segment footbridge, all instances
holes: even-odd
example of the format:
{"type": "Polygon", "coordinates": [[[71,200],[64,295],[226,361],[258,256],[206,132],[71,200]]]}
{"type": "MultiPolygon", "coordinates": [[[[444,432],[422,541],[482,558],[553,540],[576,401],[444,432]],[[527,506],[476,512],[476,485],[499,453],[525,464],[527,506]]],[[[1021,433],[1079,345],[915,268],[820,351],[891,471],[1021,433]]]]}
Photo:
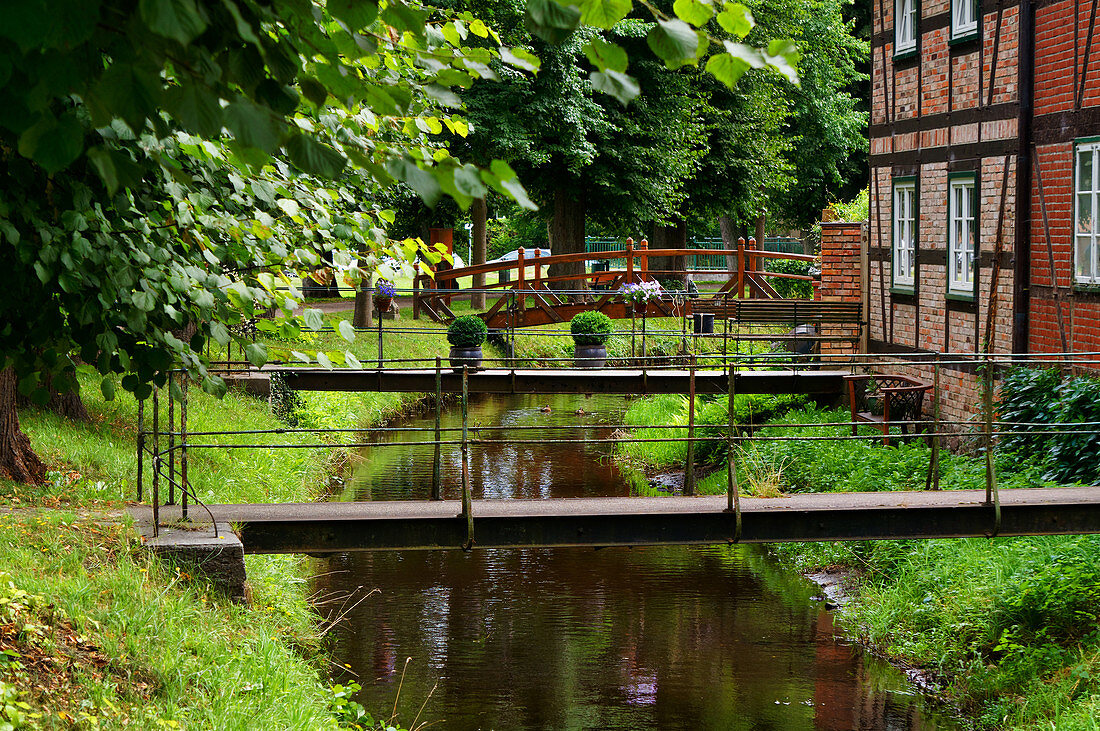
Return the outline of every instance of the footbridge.
{"type": "MultiPolygon", "coordinates": [[[[155,391],[151,405],[139,405],[138,456],[138,502],[130,510],[146,534],[156,536],[162,527],[185,521],[235,527],[248,553],[513,547],[618,546],[716,543],[900,539],[1100,533],[1100,486],[999,490],[992,455],[996,438],[1007,433],[1093,433],[1096,424],[1021,424],[997,421],[993,409],[993,374],[998,364],[988,357],[965,356],[985,374],[975,400],[981,421],[952,422],[939,418],[936,380],[931,412],[899,420],[886,414],[875,431],[861,430],[856,423],[756,425],[749,431],[734,422],[734,399],[740,394],[798,393],[821,399],[840,399],[846,374],[870,365],[854,356],[847,362],[825,363],[823,369],[751,370],[730,362],[711,367],[636,369],[532,369],[492,368],[475,372],[427,368],[351,369],[272,368],[289,387],[302,390],[435,392],[436,428],[395,425],[360,429],[277,429],[213,433],[187,430],[187,378],[175,373],[165,396],[155,391]],[[197,503],[188,479],[188,458],[201,450],[434,446],[432,489],[420,500],[233,505],[197,503]],[[684,495],[671,497],[473,499],[468,468],[471,452],[491,443],[585,445],[618,443],[622,438],[641,443],[684,442],[684,495]],[[775,498],[746,497],[739,483],[739,470],[751,440],[835,441],[848,439],[881,441],[901,428],[930,443],[926,491],[799,494],[775,498]],[[515,427],[520,437],[503,439],[489,427],[469,423],[469,397],[478,394],[685,394],[688,423],[631,425],[605,439],[586,433],[566,438],[544,426],[515,427]],[[944,438],[961,436],[985,459],[985,490],[938,490],[939,448],[944,438]],[[721,495],[695,496],[696,446],[719,446],[727,490],[721,495]],[[728,424],[696,424],[694,396],[706,394],[728,401],[728,424]],[[460,499],[443,499],[441,449],[456,450],[461,457],[461,482],[445,488],[460,499]],[[462,411],[462,426],[441,427],[442,394],[455,394],[462,411]],[[789,435],[791,425],[832,430],[819,436],[789,435]],[[293,444],[269,441],[291,432],[300,436],[293,444]],[[403,440],[384,443],[379,436],[407,433],[403,440]]],[[[587,429],[582,425],[554,429],[587,429]]]]}

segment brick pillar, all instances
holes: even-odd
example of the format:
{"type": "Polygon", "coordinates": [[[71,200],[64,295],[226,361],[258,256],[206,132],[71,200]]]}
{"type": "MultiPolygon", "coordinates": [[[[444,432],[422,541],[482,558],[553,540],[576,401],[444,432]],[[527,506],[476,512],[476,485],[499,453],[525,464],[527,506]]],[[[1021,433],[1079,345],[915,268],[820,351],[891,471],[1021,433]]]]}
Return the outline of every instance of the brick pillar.
{"type": "MultiPolygon", "coordinates": [[[[867,234],[867,224],[863,222],[822,222],[821,227],[821,279],[819,292],[822,302],[863,302],[862,281],[862,246],[867,234]]],[[[858,352],[861,344],[858,339],[851,342],[823,342],[821,346],[822,354],[858,352]]],[[[845,336],[858,337],[862,334],[856,326],[840,325],[824,325],[821,334],[828,336],[845,336]]],[[[865,311],[861,319],[866,319],[865,311]]]]}

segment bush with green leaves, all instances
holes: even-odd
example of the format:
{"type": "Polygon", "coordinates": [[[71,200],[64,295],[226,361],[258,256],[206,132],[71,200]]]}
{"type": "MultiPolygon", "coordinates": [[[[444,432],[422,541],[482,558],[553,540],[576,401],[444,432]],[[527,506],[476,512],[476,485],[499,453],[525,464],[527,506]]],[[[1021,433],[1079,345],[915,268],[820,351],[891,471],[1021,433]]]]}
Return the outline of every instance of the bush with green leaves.
{"type": "Polygon", "coordinates": [[[613,331],[611,319],[605,314],[597,311],[587,311],[579,313],[573,317],[570,323],[570,331],[576,344],[581,346],[602,345],[608,341],[613,331]]]}
{"type": "Polygon", "coordinates": [[[480,346],[486,339],[488,330],[484,321],[476,315],[463,315],[452,321],[448,327],[447,340],[452,346],[462,348],[471,348],[480,346]]]}
{"type": "MultiPolygon", "coordinates": [[[[813,286],[811,281],[782,278],[769,278],[768,282],[782,298],[790,298],[813,299],[813,286]]],[[[764,269],[769,272],[807,276],[812,275],[814,271],[811,262],[782,259],[765,259],[764,269]]]]}
{"type": "Polygon", "coordinates": [[[1085,376],[1064,377],[1057,369],[1016,368],[1008,372],[1001,382],[998,409],[1001,421],[1012,423],[1010,433],[1001,439],[999,448],[1019,461],[1041,459],[1046,469],[1044,478],[1064,482],[1078,482],[1093,484],[1100,482],[1100,432],[1094,425],[1100,421],[1100,378],[1085,376]],[[1051,434],[1041,434],[1057,423],[1065,424],[1051,434]]]}

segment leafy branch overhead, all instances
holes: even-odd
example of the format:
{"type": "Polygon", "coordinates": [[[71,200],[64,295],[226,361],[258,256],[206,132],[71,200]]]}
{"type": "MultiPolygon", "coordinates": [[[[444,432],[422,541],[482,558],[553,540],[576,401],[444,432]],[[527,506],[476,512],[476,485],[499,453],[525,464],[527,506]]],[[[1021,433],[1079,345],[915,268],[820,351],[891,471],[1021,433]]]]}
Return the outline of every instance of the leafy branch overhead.
{"type": "MultiPolygon", "coordinates": [[[[765,49],[741,43],[756,24],[749,9],[741,3],[709,0],[674,0],[671,14],[663,11],[647,0],[638,0],[652,18],[646,37],[648,47],[671,69],[704,62],[706,71],[730,88],[734,87],[742,74],[750,69],[772,68],[794,84],[798,83],[797,65],[800,55],[792,41],[772,40],[765,49]]],[[[581,26],[610,30],[629,16],[634,9],[633,0],[528,0],[526,22],[531,33],[552,44],[558,44],[581,26]]],[[[641,92],[636,82],[627,72],[627,54],[621,47],[597,35],[586,46],[585,53],[596,69],[590,73],[590,81],[596,90],[610,94],[626,105],[641,92]]]]}

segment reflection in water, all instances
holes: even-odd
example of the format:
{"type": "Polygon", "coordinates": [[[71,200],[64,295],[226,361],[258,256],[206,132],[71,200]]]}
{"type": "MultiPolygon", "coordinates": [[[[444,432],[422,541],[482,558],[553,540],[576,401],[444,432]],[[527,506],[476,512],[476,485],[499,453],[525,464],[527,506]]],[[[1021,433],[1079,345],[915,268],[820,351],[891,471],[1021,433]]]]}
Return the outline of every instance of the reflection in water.
{"type": "MultiPolygon", "coordinates": [[[[358,700],[372,710],[392,708],[399,688],[398,719],[409,725],[425,703],[420,719],[448,729],[794,729],[911,731],[952,728],[929,716],[900,674],[835,635],[832,616],[813,600],[813,589],[799,577],[777,567],[761,552],[744,546],[583,549],[548,549],[351,553],[334,556],[319,581],[329,590],[352,592],[361,586],[381,591],[355,607],[335,631],[337,660],[349,664],[364,689],[358,700]]],[[[495,446],[473,472],[475,495],[539,497],[584,494],[628,494],[600,446],[556,452],[552,444],[495,446]]],[[[431,448],[374,449],[350,490],[374,499],[427,494],[431,473],[431,448]]],[[[621,399],[593,400],[496,399],[479,402],[470,412],[483,423],[538,423],[538,418],[600,419],[609,433],[621,411],[621,399]],[[571,413],[580,406],[599,415],[579,418],[571,413]],[[538,410],[550,402],[551,414],[538,410]]]]}

